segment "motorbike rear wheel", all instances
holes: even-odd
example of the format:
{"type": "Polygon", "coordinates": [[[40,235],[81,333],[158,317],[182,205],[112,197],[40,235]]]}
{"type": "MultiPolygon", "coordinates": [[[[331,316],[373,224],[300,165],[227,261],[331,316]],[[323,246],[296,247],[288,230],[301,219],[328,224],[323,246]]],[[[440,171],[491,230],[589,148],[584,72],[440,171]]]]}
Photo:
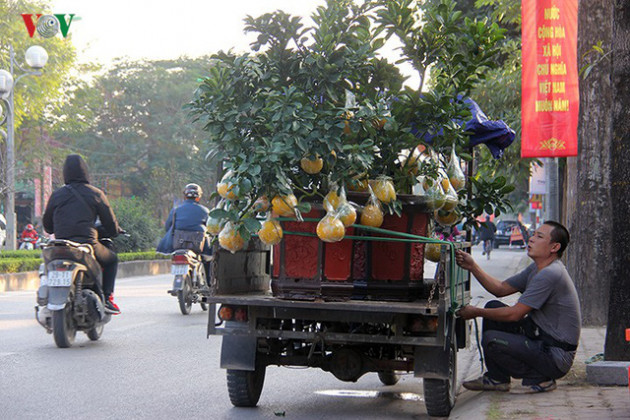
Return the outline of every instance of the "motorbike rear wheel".
{"type": "Polygon", "coordinates": [[[180,310],[183,315],[189,315],[191,311],[192,305],[192,287],[190,275],[186,274],[182,279],[182,286],[181,290],[177,292],[178,299],[180,310]]]}
{"type": "Polygon", "coordinates": [[[103,332],[104,328],[104,324],[100,323],[94,327],[86,332],[86,334],[91,341],[98,341],[101,336],[103,332]]]}
{"type": "Polygon", "coordinates": [[[71,347],[75,340],[77,329],[72,316],[72,307],[70,302],[67,302],[66,306],[62,309],[53,311],[52,314],[53,334],[56,345],[60,348],[67,348],[71,347]]]}

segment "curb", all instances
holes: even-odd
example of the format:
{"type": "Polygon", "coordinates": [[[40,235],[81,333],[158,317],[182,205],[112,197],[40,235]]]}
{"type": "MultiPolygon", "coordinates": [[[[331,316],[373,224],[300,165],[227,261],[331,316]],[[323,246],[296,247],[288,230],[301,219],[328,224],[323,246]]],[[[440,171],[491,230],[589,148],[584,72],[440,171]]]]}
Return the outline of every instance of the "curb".
{"type": "MultiPolygon", "coordinates": [[[[169,258],[162,260],[146,260],[122,262],[118,265],[117,279],[138,276],[144,276],[170,273],[171,262],[169,258]]],[[[0,274],[0,292],[16,291],[37,290],[39,286],[39,278],[38,271],[31,271],[27,272],[0,274]]]]}
{"type": "Polygon", "coordinates": [[[628,373],[630,368],[630,361],[599,361],[586,365],[586,379],[588,383],[599,385],[605,385],[628,386],[630,378],[628,373]]]}

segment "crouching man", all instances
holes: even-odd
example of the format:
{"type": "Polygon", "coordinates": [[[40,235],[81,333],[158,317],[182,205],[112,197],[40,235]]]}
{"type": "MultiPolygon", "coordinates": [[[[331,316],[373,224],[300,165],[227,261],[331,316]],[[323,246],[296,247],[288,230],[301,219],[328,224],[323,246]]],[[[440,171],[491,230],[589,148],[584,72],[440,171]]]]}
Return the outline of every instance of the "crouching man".
{"type": "Polygon", "coordinates": [[[489,301],[483,309],[468,305],[458,310],[458,315],[465,319],[483,317],[482,345],[488,372],[475,380],[464,382],[463,386],[470,390],[510,391],[511,377],[522,379],[522,386],[512,392],[533,393],[551,391],[556,388],[555,380],[564,376],[572,366],[581,330],[581,314],[576,290],[573,282],[560,259],[569,242],[569,234],[566,228],[557,222],[547,221],[537,229],[528,242],[527,254],[534,262],[524,270],[504,281],[494,278],[480,268],[470,254],[457,250],[456,258],[457,264],[471,272],[485,289],[497,297],[507,296],[517,292],[522,293],[515,305],[508,306],[497,300],[489,301]]]}

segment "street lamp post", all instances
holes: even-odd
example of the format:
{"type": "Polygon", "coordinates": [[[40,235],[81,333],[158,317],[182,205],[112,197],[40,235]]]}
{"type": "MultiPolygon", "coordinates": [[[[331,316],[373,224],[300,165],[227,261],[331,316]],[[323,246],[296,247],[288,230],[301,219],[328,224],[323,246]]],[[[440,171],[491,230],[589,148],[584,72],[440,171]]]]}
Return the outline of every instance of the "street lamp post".
{"type": "Polygon", "coordinates": [[[14,87],[21,78],[25,76],[32,75],[40,76],[42,74],[40,70],[44,67],[48,59],[48,55],[44,48],[37,46],[32,46],[28,48],[25,54],[25,61],[33,70],[26,69],[16,61],[13,47],[9,43],[9,56],[10,67],[9,71],[4,70],[0,70],[0,97],[4,110],[2,119],[0,125],[6,122],[7,129],[6,136],[7,143],[6,164],[6,191],[5,208],[7,224],[6,248],[12,250],[16,249],[16,225],[15,202],[15,154],[14,131],[14,87]],[[13,78],[15,67],[18,67],[23,73],[14,80],[13,78]]]}

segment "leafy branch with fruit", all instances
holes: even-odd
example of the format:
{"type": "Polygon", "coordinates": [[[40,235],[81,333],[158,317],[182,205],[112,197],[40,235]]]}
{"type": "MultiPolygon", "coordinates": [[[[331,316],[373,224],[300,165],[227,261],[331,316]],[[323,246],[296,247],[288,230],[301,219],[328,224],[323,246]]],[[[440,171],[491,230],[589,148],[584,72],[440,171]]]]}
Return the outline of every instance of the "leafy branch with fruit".
{"type": "Polygon", "coordinates": [[[454,1],[422,2],[407,0],[372,0],[358,5],[350,0],[329,0],[312,14],[312,26],[304,26],[300,19],[279,11],[245,19],[245,31],[257,34],[250,53],[221,52],[215,55],[208,76],[203,79],[188,107],[193,118],[208,132],[208,157],[221,162],[225,173],[216,190],[222,201],[212,210],[208,230],[218,236],[221,246],[233,252],[240,250],[254,233],[270,245],[282,239],[282,229],[276,217],[297,217],[320,203],[327,212],[316,230],[323,241],[334,242],[343,239],[345,228],[357,222],[378,228],[385,213],[400,214],[403,196],[414,195],[430,209],[439,223],[452,226],[463,219],[469,227],[482,212],[498,214],[510,207],[504,197],[512,187],[499,180],[471,179],[464,174],[460,158],[469,166],[473,157],[465,122],[472,116],[465,99],[493,64],[503,32],[495,23],[466,20],[454,8],[454,1]],[[421,82],[417,90],[404,85],[405,79],[395,65],[406,60],[418,71],[421,82]],[[401,43],[401,62],[392,64],[380,55],[381,48],[393,37],[401,43]],[[347,196],[362,197],[363,208],[355,205],[347,196]]]}

